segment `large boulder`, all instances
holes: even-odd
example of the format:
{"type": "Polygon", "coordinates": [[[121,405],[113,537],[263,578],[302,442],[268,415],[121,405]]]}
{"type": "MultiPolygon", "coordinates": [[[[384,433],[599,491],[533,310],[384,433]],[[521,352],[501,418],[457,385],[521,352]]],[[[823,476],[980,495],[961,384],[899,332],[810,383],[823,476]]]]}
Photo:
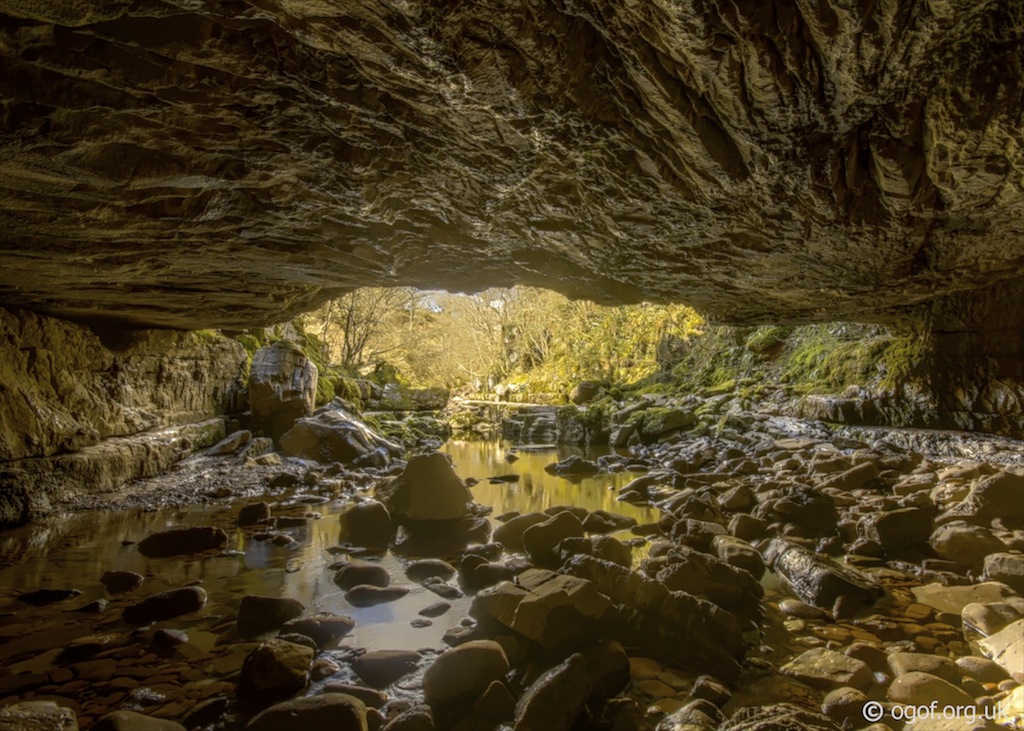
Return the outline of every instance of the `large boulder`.
{"type": "Polygon", "coordinates": [[[579,654],[574,654],[561,664],[541,675],[526,691],[517,703],[515,711],[515,731],[570,731],[591,693],[592,685],[585,658],[579,654]]]}
{"type": "Polygon", "coordinates": [[[402,448],[380,436],[342,409],[330,407],[319,410],[315,415],[297,420],[291,428],[280,437],[281,450],[288,455],[328,463],[335,462],[350,463],[369,454],[377,466],[385,466],[391,457],[401,454],[402,448]]]}
{"type": "Polygon", "coordinates": [[[607,636],[640,648],[643,652],[670,665],[702,671],[712,667],[722,680],[730,681],[739,676],[740,668],[739,661],[747,651],[741,627],[731,614],[711,603],[682,592],[672,592],[658,582],[631,570],[590,556],[581,555],[573,558],[564,565],[563,570],[590,583],[596,591],[611,600],[612,604],[602,618],[602,628],[607,636]]]}
{"type": "Polygon", "coordinates": [[[305,688],[309,679],[309,672],[315,653],[312,648],[279,639],[273,639],[254,648],[245,658],[238,683],[238,695],[240,699],[256,707],[264,707],[295,694],[305,688]]]}
{"type": "Polygon", "coordinates": [[[296,420],[311,415],[314,408],[318,374],[317,368],[297,345],[283,340],[270,345],[259,348],[253,356],[248,387],[251,413],[253,426],[276,441],[291,428],[296,420]]]}
{"type": "Polygon", "coordinates": [[[564,575],[541,569],[529,569],[519,575],[514,582],[507,581],[479,592],[475,597],[469,613],[473,618],[494,620],[544,647],[550,648],[585,636],[597,620],[603,618],[610,604],[608,598],[597,591],[591,583],[577,577],[564,575]]]}
{"type": "Polygon", "coordinates": [[[882,589],[860,574],[831,562],[815,553],[795,544],[780,540],[773,540],[766,552],[766,559],[798,598],[804,602],[846,616],[871,605],[884,594],[882,589]]]}
{"type": "Polygon", "coordinates": [[[147,624],[151,622],[161,621],[197,611],[203,608],[207,601],[207,593],[202,587],[190,586],[165,591],[150,596],[139,602],[124,609],[123,614],[125,621],[130,624],[139,625],[147,624]]]}
{"type": "Polygon", "coordinates": [[[458,699],[474,697],[486,689],[493,681],[502,679],[509,670],[509,661],[502,646],[496,642],[488,640],[469,641],[438,656],[423,676],[423,688],[425,701],[433,707],[443,706],[458,699]]]}
{"type": "Polygon", "coordinates": [[[222,528],[208,527],[192,527],[169,530],[152,534],[138,543],[138,550],[145,556],[151,558],[167,557],[220,549],[226,546],[228,539],[226,532],[222,528]]]}
{"type": "Polygon", "coordinates": [[[457,520],[465,517],[469,514],[468,506],[473,500],[470,490],[456,474],[447,456],[438,452],[417,455],[410,458],[405,469],[400,475],[382,480],[376,487],[376,498],[385,505],[393,519],[400,521],[457,520]]]}
{"type": "Polygon", "coordinates": [[[394,527],[390,514],[387,509],[381,502],[374,500],[370,500],[354,504],[347,508],[340,516],[341,530],[341,540],[362,547],[383,547],[389,544],[394,534],[394,527]]]}
{"type": "Polygon", "coordinates": [[[953,521],[939,526],[932,534],[929,541],[932,548],[939,557],[953,562],[963,567],[972,567],[980,565],[988,555],[1005,551],[1006,546],[989,528],[961,521],[953,521]]]}
{"type": "Polygon", "coordinates": [[[977,525],[987,526],[994,520],[999,519],[1006,527],[1017,528],[1024,527],[1024,476],[1008,472],[1000,472],[978,481],[963,500],[940,517],[939,522],[961,520],[977,525]]]}

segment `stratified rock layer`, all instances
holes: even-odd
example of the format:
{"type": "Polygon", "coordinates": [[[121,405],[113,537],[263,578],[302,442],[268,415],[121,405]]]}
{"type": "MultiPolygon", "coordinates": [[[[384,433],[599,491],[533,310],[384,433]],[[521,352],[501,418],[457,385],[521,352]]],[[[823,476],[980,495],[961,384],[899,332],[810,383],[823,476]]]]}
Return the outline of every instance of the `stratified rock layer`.
{"type": "Polygon", "coordinates": [[[461,289],[522,282],[609,301],[684,299],[727,321],[885,319],[930,306],[949,354],[977,352],[965,330],[1010,331],[1019,355],[1024,213],[1020,3],[939,2],[623,2],[462,3],[427,0],[398,3],[122,1],[99,4],[1,1],[0,57],[4,105],[0,138],[0,302],[52,313],[182,327],[236,326],[278,321],[345,289],[372,284],[414,284],[461,289]]]}

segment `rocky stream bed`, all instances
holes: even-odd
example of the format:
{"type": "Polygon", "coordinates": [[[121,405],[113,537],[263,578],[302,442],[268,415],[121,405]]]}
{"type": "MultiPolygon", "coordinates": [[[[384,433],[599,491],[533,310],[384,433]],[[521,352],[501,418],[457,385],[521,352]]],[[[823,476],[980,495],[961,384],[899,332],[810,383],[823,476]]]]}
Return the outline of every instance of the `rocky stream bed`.
{"type": "MultiPolygon", "coordinates": [[[[34,525],[1,534],[0,643],[0,729],[418,730],[769,730],[1024,728],[1024,470],[1020,443],[950,433],[871,430],[837,432],[809,422],[735,413],[711,435],[675,430],[650,443],[601,452],[458,442],[407,457],[377,445],[356,461],[284,457],[243,433],[128,490],[80,501],[34,525]]],[[[343,434],[367,433],[349,424],[343,434]]]]}

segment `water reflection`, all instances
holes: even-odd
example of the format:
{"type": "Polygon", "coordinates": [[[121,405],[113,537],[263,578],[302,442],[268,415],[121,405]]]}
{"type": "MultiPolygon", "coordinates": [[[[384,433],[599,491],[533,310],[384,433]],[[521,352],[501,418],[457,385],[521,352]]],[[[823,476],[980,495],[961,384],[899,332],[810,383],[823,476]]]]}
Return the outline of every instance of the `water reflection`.
{"type": "MultiPolygon", "coordinates": [[[[393,584],[410,586],[410,593],[396,602],[364,608],[351,607],[335,584],[328,566],[340,559],[326,550],[339,544],[339,514],[346,503],[337,500],[313,507],[322,517],[286,531],[297,540],[291,549],[251,539],[252,532],[235,526],[239,505],[200,505],[151,511],[88,512],[54,515],[31,526],[4,532],[0,537],[0,611],[16,611],[19,615],[0,618],[0,625],[24,619],[25,606],[16,601],[17,595],[40,588],[79,588],[83,595],[53,608],[59,610],[80,606],[96,598],[109,598],[98,580],[107,569],[135,570],[148,578],[140,592],[114,601],[108,612],[117,616],[125,603],[168,588],[201,581],[210,598],[204,611],[182,619],[180,624],[200,631],[214,626],[234,614],[243,595],[254,594],[294,597],[310,610],[346,614],[356,619],[357,627],[345,642],[377,649],[441,647],[443,632],[459,624],[468,609],[469,598],[452,600],[453,609],[424,629],[409,626],[420,610],[440,600],[437,596],[404,578],[405,560],[388,553],[379,562],[391,573],[393,584]],[[231,555],[208,557],[145,558],[134,544],[155,532],[188,525],[217,526],[228,532],[231,555]]],[[[543,467],[578,450],[563,449],[540,452],[520,452],[512,465],[505,461],[507,446],[494,442],[451,442],[445,446],[461,477],[481,480],[473,489],[475,500],[493,508],[493,516],[512,510],[523,512],[540,511],[555,505],[573,505],[625,514],[645,523],[657,519],[656,511],[615,501],[617,490],[633,476],[600,474],[575,483],[546,473],[543,467]],[[489,476],[519,474],[518,482],[488,483],[489,476]]],[[[271,499],[274,515],[301,515],[311,508],[294,500],[271,499]]]]}

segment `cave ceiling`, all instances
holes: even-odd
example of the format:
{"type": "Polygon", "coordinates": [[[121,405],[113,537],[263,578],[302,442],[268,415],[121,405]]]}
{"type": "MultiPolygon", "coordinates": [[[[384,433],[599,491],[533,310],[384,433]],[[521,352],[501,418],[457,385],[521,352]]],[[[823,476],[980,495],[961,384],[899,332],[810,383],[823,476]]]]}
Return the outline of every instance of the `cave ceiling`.
{"type": "Polygon", "coordinates": [[[346,290],[367,285],[403,285],[471,291],[492,285],[533,284],[604,302],[684,301],[727,323],[887,320],[951,297],[982,297],[994,287],[1015,291],[1024,277],[1024,85],[1022,81],[1024,2],[973,0],[576,0],[481,2],[426,0],[58,0],[0,0],[0,97],[0,304],[71,317],[122,320],[142,325],[234,328],[279,321],[346,290]]]}

